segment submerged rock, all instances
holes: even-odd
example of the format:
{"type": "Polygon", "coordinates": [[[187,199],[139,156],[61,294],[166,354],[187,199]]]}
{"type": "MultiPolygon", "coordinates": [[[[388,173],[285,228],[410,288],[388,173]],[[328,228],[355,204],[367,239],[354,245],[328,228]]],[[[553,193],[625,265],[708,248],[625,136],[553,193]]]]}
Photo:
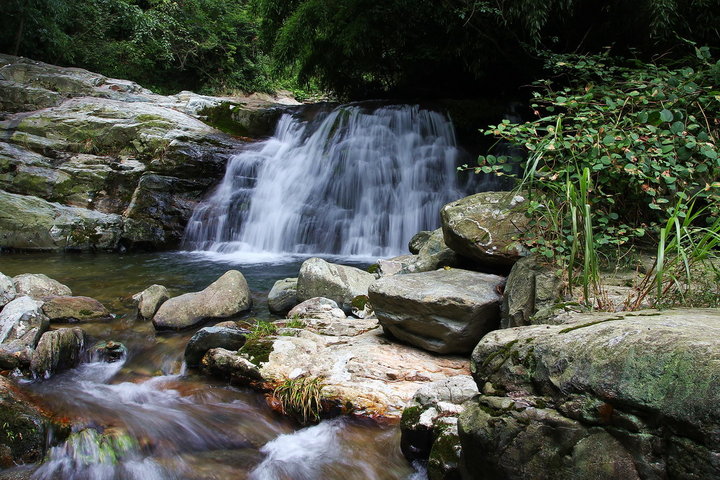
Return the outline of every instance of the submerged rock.
{"type": "Polygon", "coordinates": [[[720,311],[708,309],[657,312],[576,314],[567,324],[528,326],[495,331],[484,337],[472,354],[472,373],[483,394],[467,403],[459,423],[465,479],[619,479],[676,478],[712,479],[720,477],[720,422],[716,402],[720,394],[720,311]]]}
{"type": "Polygon", "coordinates": [[[106,320],[113,318],[105,306],[93,298],[81,296],[58,296],[47,299],[43,305],[43,311],[50,321],[63,322],[76,322],[106,320]]]}
{"type": "Polygon", "coordinates": [[[202,328],[195,333],[188,342],[184,354],[185,362],[188,367],[196,367],[200,365],[202,358],[208,350],[215,348],[221,348],[232,351],[237,351],[245,344],[246,336],[249,332],[235,328],[219,327],[215,326],[202,328]]]}
{"type": "Polygon", "coordinates": [[[82,329],[78,327],[72,328],[64,328],[45,332],[40,339],[33,353],[30,367],[32,372],[38,376],[47,378],[53,374],[66,369],[73,368],[78,365],[86,342],[85,333],[82,329]]]}
{"type": "Polygon", "coordinates": [[[279,315],[284,315],[299,303],[297,297],[297,290],[298,278],[287,278],[276,281],[268,295],[268,308],[271,313],[279,315]]]}
{"type": "Polygon", "coordinates": [[[12,278],[0,273],[0,310],[17,296],[17,292],[13,283],[12,278]]]}
{"type": "Polygon", "coordinates": [[[0,369],[12,370],[16,368],[25,368],[29,366],[33,350],[43,334],[49,328],[49,321],[42,311],[43,302],[35,300],[28,296],[20,296],[7,304],[0,313],[0,369]]]}
{"type": "Polygon", "coordinates": [[[169,329],[178,330],[188,328],[208,319],[228,318],[248,310],[251,306],[251,299],[248,285],[242,273],[236,270],[230,270],[202,291],[184,294],[170,299],[162,304],[152,320],[156,329],[161,330],[169,329]]]}
{"type": "Polygon", "coordinates": [[[470,353],[483,335],[499,326],[501,296],[498,290],[505,280],[499,276],[455,269],[433,271],[382,278],[371,286],[369,294],[370,301],[383,328],[394,337],[429,351],[443,354],[452,353],[470,353]]]}
{"type": "Polygon", "coordinates": [[[499,266],[510,266],[528,253],[520,241],[519,236],[527,228],[528,220],[523,209],[524,198],[509,192],[486,192],[473,195],[445,205],[440,211],[445,244],[459,254],[484,265],[499,266]]]}
{"type": "Polygon", "coordinates": [[[169,292],[164,286],[155,284],[132,296],[132,299],[137,303],[138,315],[139,318],[147,320],[151,320],[162,304],[170,298],[169,292]]]}
{"type": "Polygon", "coordinates": [[[123,360],[127,355],[128,349],[123,343],[112,341],[104,341],[96,344],[88,350],[90,359],[93,361],[101,361],[111,363],[123,360]]]}
{"type": "Polygon", "coordinates": [[[54,296],[71,296],[72,293],[69,287],[43,274],[23,274],[12,277],[18,296],[26,295],[36,299],[42,299],[54,296]]]}
{"type": "Polygon", "coordinates": [[[317,297],[324,297],[335,301],[344,311],[350,311],[352,299],[359,295],[367,295],[369,286],[377,279],[374,275],[357,268],[330,263],[318,258],[312,258],[305,261],[300,268],[297,287],[297,299],[301,302],[317,297]]]}

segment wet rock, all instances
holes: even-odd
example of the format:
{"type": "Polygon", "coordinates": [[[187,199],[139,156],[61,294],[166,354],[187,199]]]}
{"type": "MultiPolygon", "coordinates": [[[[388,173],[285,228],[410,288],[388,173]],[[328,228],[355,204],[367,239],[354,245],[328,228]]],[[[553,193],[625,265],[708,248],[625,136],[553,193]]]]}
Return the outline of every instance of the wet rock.
{"type": "Polygon", "coordinates": [[[359,295],[367,295],[368,287],[377,278],[373,275],[357,268],[330,263],[318,258],[312,258],[305,261],[300,268],[297,287],[297,299],[302,302],[315,297],[324,297],[335,301],[344,311],[350,311],[352,299],[359,295]]]}
{"type": "Polygon", "coordinates": [[[118,215],[111,215],[76,207],[65,206],[55,203],[51,203],[36,197],[13,194],[0,190],[0,247],[24,250],[60,250],[64,249],[77,250],[116,250],[122,228],[122,218],[118,215]]]}
{"type": "Polygon", "coordinates": [[[123,360],[127,355],[127,349],[125,345],[119,342],[111,341],[104,341],[96,344],[88,350],[91,361],[102,361],[108,363],[112,363],[123,360]]]}
{"type": "Polygon", "coordinates": [[[443,354],[452,353],[469,353],[483,335],[499,326],[501,296],[498,290],[505,280],[498,276],[456,269],[442,270],[380,278],[369,290],[370,301],[383,328],[394,337],[429,351],[443,354]]]}
{"type": "Polygon", "coordinates": [[[162,304],[171,297],[165,286],[155,284],[132,296],[132,299],[137,303],[138,317],[147,320],[151,320],[162,304]]]}
{"type": "Polygon", "coordinates": [[[58,296],[56,297],[48,298],[43,305],[43,311],[50,321],[61,322],[77,322],[107,320],[112,317],[109,311],[98,301],[90,297],[78,296],[58,296]]]}
{"type": "Polygon", "coordinates": [[[287,317],[291,319],[298,318],[313,318],[328,321],[346,318],[345,312],[341,309],[335,301],[321,297],[316,297],[305,301],[297,305],[288,312],[287,317]]]}
{"type": "Polygon", "coordinates": [[[208,350],[215,348],[221,348],[232,351],[237,351],[245,344],[246,336],[250,331],[233,328],[219,327],[215,326],[202,328],[191,337],[186,347],[184,356],[187,367],[196,367],[200,365],[202,358],[208,350]]]}
{"type": "Polygon", "coordinates": [[[17,292],[13,283],[12,278],[0,273],[0,312],[4,306],[11,301],[17,296],[17,292]]]}
{"type": "Polygon", "coordinates": [[[421,249],[427,242],[430,238],[433,232],[431,231],[422,231],[415,234],[411,239],[408,244],[408,249],[411,254],[418,254],[421,249]]]}
{"type": "Polygon", "coordinates": [[[497,266],[510,266],[528,253],[518,238],[523,230],[527,228],[528,221],[523,212],[524,197],[507,192],[485,192],[473,195],[445,205],[441,210],[442,229],[446,245],[459,254],[482,264],[497,266]]]}
{"type": "Polygon", "coordinates": [[[69,287],[43,274],[22,274],[13,277],[13,282],[18,296],[26,295],[36,299],[42,299],[54,296],[71,296],[72,293],[69,287]]]}
{"type": "Polygon", "coordinates": [[[298,278],[288,278],[276,281],[268,295],[268,308],[271,313],[279,315],[284,315],[299,303],[297,297],[297,288],[298,278]]]}
{"type": "Polygon", "coordinates": [[[156,329],[161,330],[169,329],[178,330],[191,327],[205,320],[231,317],[247,310],[251,307],[251,299],[248,285],[242,273],[236,270],[230,270],[205,289],[199,292],[189,293],[171,298],[162,304],[153,318],[153,323],[156,329]]]}
{"type": "Polygon", "coordinates": [[[51,423],[50,418],[37,406],[18,389],[12,381],[4,377],[0,376],[0,437],[0,468],[7,468],[16,464],[36,462],[41,460],[44,454],[47,432],[51,423]]]}
{"type": "Polygon", "coordinates": [[[431,271],[445,267],[456,267],[462,265],[463,259],[454,251],[446,246],[441,228],[431,232],[420,232],[423,233],[429,233],[415,255],[405,255],[384,260],[379,260],[378,263],[381,276],[389,276],[397,274],[418,273],[431,271]]]}
{"type": "Polygon", "coordinates": [[[0,313],[0,369],[12,370],[16,368],[25,368],[29,366],[33,350],[43,334],[49,328],[49,321],[42,311],[42,302],[33,299],[28,296],[20,296],[7,304],[0,313]]]}
{"type": "Polygon", "coordinates": [[[84,331],[78,327],[72,328],[64,328],[45,332],[40,339],[33,353],[30,367],[32,372],[36,375],[41,377],[48,378],[53,374],[66,369],[73,368],[79,364],[86,340],[84,331]]]}
{"type": "Polygon", "coordinates": [[[505,328],[529,325],[535,323],[539,323],[552,312],[554,306],[562,300],[563,281],[556,273],[557,267],[543,263],[537,256],[529,256],[516,261],[508,277],[504,290],[501,312],[501,328],[505,328]]]}
{"type": "Polygon", "coordinates": [[[478,390],[474,380],[468,375],[459,375],[445,380],[441,380],[424,385],[416,393],[403,411],[401,422],[401,448],[406,458],[411,461],[417,460],[430,461],[429,469],[430,479],[439,479],[457,477],[460,456],[459,439],[457,439],[457,418],[462,410],[462,404],[477,394],[478,390]],[[434,450],[435,455],[431,456],[434,450]]]}
{"type": "Polygon", "coordinates": [[[574,314],[565,325],[537,325],[500,330],[486,334],[472,354],[472,373],[483,394],[468,402],[459,422],[463,468],[467,479],[608,479],[683,478],[706,479],[719,478],[720,468],[716,460],[720,454],[720,426],[715,399],[719,398],[720,388],[717,365],[720,359],[720,311],[708,310],[643,311],[632,313],[602,313],[574,314]]]}
{"type": "Polygon", "coordinates": [[[245,384],[262,381],[263,379],[258,365],[236,351],[231,351],[221,348],[217,348],[207,351],[201,361],[201,370],[206,374],[213,376],[227,379],[239,384],[245,384]]]}

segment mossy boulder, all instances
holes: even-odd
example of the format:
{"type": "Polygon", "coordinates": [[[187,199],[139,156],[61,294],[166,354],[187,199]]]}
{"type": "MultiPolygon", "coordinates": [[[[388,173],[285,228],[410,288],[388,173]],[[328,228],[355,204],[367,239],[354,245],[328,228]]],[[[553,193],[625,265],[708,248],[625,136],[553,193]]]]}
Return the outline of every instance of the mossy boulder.
{"type": "Polygon", "coordinates": [[[112,318],[110,313],[105,306],[97,300],[89,297],[81,296],[58,296],[47,299],[43,305],[43,311],[51,322],[79,322],[108,320],[112,318]]]}
{"type": "Polygon", "coordinates": [[[720,477],[720,467],[716,460],[720,454],[720,419],[716,406],[720,391],[720,310],[697,310],[645,311],[634,313],[599,313],[577,314],[563,325],[540,325],[497,330],[485,336],[473,352],[471,366],[474,378],[484,394],[471,401],[460,418],[459,428],[467,479],[509,478],[568,479],[685,478],[708,479],[720,477]]]}
{"type": "Polygon", "coordinates": [[[546,263],[536,256],[529,256],[520,259],[513,266],[509,275],[504,289],[501,313],[501,328],[506,328],[540,323],[552,313],[554,306],[562,301],[563,283],[556,266],[546,263]]]}
{"type": "Polygon", "coordinates": [[[193,335],[187,343],[184,355],[185,361],[188,367],[196,367],[200,365],[202,358],[208,350],[215,348],[221,348],[232,351],[237,351],[245,344],[248,331],[235,328],[221,327],[216,326],[212,327],[206,327],[199,330],[193,335]]]}
{"type": "Polygon", "coordinates": [[[146,320],[151,320],[162,304],[170,298],[167,288],[161,285],[154,284],[142,291],[132,296],[132,298],[137,304],[138,314],[138,318],[146,320]]]}
{"type": "Polygon", "coordinates": [[[284,315],[299,303],[297,297],[297,288],[298,278],[286,278],[275,282],[268,295],[268,308],[271,313],[279,315],[284,315]]]}
{"type": "Polygon", "coordinates": [[[523,208],[526,201],[522,196],[507,192],[483,192],[449,203],[442,208],[440,213],[445,244],[457,253],[482,265],[505,267],[511,266],[520,258],[528,253],[519,238],[528,225],[528,219],[523,208]]]}
{"type": "Polygon", "coordinates": [[[47,378],[53,374],[66,369],[73,368],[79,364],[86,342],[85,332],[79,327],[65,328],[45,332],[40,339],[33,353],[30,368],[33,373],[38,376],[47,378]]]}

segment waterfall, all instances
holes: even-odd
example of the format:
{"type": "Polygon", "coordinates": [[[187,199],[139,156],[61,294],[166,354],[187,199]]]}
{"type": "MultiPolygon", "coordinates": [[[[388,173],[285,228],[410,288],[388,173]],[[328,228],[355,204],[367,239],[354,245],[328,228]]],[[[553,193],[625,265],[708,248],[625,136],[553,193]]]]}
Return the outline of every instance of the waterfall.
{"type": "Polygon", "coordinates": [[[329,254],[345,256],[392,256],[404,253],[409,239],[418,231],[438,228],[440,206],[464,195],[465,189],[458,182],[456,169],[460,155],[452,124],[443,114],[413,106],[386,106],[370,110],[360,105],[340,106],[309,122],[288,113],[281,117],[272,138],[251,145],[231,158],[222,181],[209,198],[195,209],[185,232],[184,245],[187,249],[223,253],[329,254]]]}

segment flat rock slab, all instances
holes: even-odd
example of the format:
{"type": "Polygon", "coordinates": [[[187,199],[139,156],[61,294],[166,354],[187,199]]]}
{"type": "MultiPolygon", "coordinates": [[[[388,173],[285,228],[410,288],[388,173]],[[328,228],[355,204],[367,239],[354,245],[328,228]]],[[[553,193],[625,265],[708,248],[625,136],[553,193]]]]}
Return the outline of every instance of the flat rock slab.
{"type": "Polygon", "coordinates": [[[429,351],[443,354],[471,352],[482,336],[499,325],[501,296],[498,289],[506,280],[499,276],[457,269],[442,269],[437,271],[385,277],[379,280],[370,287],[369,294],[370,301],[383,328],[399,339],[429,351]]]}
{"type": "Polygon", "coordinates": [[[470,471],[483,472],[467,478],[629,479],[638,478],[677,478],[720,479],[720,417],[717,406],[720,395],[720,310],[714,309],[625,312],[569,315],[565,324],[525,326],[491,332],[482,339],[472,354],[473,377],[484,394],[468,403],[459,423],[463,451],[470,471]]]}
{"type": "Polygon", "coordinates": [[[348,318],[335,320],[329,324],[319,321],[308,320],[308,326],[295,336],[277,336],[272,342],[268,360],[255,368],[236,353],[221,349],[211,350],[202,361],[216,366],[215,373],[250,382],[258,379],[271,386],[290,378],[303,376],[324,378],[324,386],[320,394],[323,398],[344,406],[356,415],[399,419],[405,405],[422,385],[448,377],[468,373],[467,359],[455,357],[439,357],[412,347],[392,342],[385,337],[376,319],[361,319],[348,318]]]}
{"type": "Polygon", "coordinates": [[[88,321],[107,320],[111,318],[110,313],[105,306],[97,300],[89,297],[81,296],[60,296],[50,298],[43,303],[43,311],[50,321],[65,322],[75,322],[88,321]]]}

